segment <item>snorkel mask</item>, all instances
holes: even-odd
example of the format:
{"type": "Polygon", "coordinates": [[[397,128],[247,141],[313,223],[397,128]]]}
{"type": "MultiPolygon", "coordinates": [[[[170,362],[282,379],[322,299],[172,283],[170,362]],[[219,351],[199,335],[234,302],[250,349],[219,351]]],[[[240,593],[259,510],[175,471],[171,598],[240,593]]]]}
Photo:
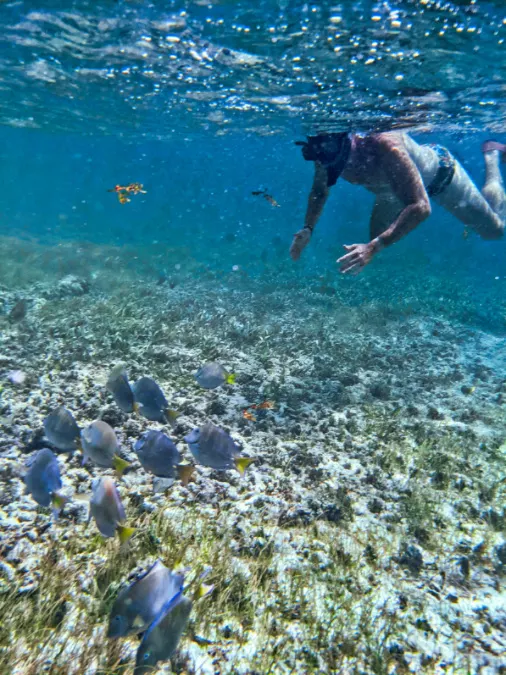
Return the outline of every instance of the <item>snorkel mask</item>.
{"type": "Polygon", "coordinates": [[[307,137],[307,141],[298,141],[294,144],[301,146],[303,156],[306,161],[320,161],[327,170],[327,183],[329,187],[336,183],[344,168],[348,160],[351,148],[351,138],[350,134],[346,132],[340,133],[325,133],[307,137]]]}

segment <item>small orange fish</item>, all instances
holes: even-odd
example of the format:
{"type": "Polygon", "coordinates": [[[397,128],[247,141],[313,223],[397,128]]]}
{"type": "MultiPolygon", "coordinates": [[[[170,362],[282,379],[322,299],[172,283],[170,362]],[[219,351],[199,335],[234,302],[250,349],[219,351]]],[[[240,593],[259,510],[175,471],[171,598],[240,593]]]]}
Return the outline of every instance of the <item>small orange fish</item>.
{"type": "Polygon", "coordinates": [[[256,417],[246,409],[243,412],[243,417],[248,420],[251,421],[256,421],[256,417]]]}
{"type": "Polygon", "coordinates": [[[267,400],[255,406],[258,409],[265,409],[265,410],[274,408],[274,403],[271,401],[267,400]]]}
{"type": "Polygon", "coordinates": [[[140,193],[144,194],[148,193],[143,189],[143,184],[136,182],[137,183],[132,183],[125,187],[124,190],[128,192],[133,192],[131,193],[136,194],[140,193]]]}
{"type": "Polygon", "coordinates": [[[252,191],[251,195],[256,196],[262,196],[267,201],[274,207],[280,207],[280,204],[269,194],[268,194],[266,190],[259,190],[255,191],[252,191]]]}
{"type": "Polygon", "coordinates": [[[246,409],[265,410],[274,408],[274,403],[271,401],[267,400],[259,404],[253,404],[249,405],[246,409]]]}
{"type": "Polygon", "coordinates": [[[135,183],[131,183],[126,186],[116,185],[113,189],[109,189],[108,192],[116,192],[118,195],[118,199],[121,204],[124,204],[131,201],[126,195],[129,194],[140,194],[138,193],[146,194],[146,192],[143,188],[143,184],[137,182],[135,183]]]}

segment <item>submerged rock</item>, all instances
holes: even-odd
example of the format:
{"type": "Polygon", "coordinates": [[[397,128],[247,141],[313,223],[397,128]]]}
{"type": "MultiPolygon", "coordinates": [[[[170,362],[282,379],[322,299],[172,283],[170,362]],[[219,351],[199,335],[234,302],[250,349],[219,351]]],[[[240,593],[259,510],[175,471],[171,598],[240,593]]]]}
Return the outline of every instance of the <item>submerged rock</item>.
{"type": "Polygon", "coordinates": [[[398,563],[403,566],[408,568],[413,574],[419,574],[423,566],[423,556],[419,548],[411,544],[404,544],[401,554],[397,560],[398,563]]]}

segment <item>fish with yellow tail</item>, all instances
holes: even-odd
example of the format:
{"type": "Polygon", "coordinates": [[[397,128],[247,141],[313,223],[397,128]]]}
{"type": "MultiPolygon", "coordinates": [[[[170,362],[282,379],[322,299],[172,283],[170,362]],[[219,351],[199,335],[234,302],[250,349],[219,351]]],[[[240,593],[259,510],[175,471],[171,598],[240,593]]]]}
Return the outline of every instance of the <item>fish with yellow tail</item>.
{"type": "Polygon", "coordinates": [[[105,538],[112,538],[117,534],[122,544],[128,541],[135,531],[133,528],[124,525],[126,518],[125,511],[119,494],[113,480],[109,477],[102,477],[94,482],[92,489],[92,496],[90,502],[90,518],[93,517],[100,532],[105,538]]]}
{"type": "Polygon", "coordinates": [[[97,420],[81,431],[81,442],[83,454],[83,464],[89,459],[99,466],[105,468],[114,468],[120,477],[130,464],[118,456],[119,446],[114,430],[105,422],[101,420],[97,420]]]}
{"type": "Polygon", "coordinates": [[[218,470],[237,469],[241,475],[244,475],[246,468],[255,460],[251,458],[240,456],[240,450],[229,434],[211,423],[207,423],[201,427],[193,429],[184,439],[187,443],[196,461],[201,464],[218,470]]]}
{"type": "Polygon", "coordinates": [[[38,504],[45,507],[52,505],[53,509],[53,514],[57,516],[67,501],[67,499],[58,493],[62,486],[58,460],[52,451],[47,448],[43,448],[28,460],[28,470],[24,477],[24,480],[27,490],[38,504]]]}
{"type": "Polygon", "coordinates": [[[160,431],[156,430],[147,430],[134,445],[134,449],[143,468],[156,476],[170,478],[179,477],[183,485],[187,485],[192,478],[194,471],[194,466],[180,463],[181,459],[180,453],[174,443],[167,435],[160,431]]]}
{"type": "Polygon", "coordinates": [[[234,373],[229,372],[220,364],[216,362],[211,362],[201,367],[195,374],[195,379],[198,385],[206,389],[214,389],[225,384],[235,384],[236,377],[234,373]]]}

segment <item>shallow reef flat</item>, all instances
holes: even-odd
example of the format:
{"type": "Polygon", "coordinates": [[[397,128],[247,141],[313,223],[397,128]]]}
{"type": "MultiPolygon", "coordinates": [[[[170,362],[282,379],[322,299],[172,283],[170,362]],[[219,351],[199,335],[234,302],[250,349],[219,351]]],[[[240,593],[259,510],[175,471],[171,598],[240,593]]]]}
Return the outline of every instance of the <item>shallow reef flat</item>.
{"type": "Polygon", "coordinates": [[[132,674],[138,639],[114,641],[106,639],[108,613],[121,585],[160,558],[169,568],[179,563],[197,575],[206,568],[213,593],[197,603],[175,658],[156,672],[190,674],[421,673],[503,673],[506,645],[506,495],[505,338],[471,323],[476,314],[461,288],[438,310],[429,302],[441,292],[435,279],[378,292],[369,284],[314,274],[296,277],[267,263],[255,276],[196,262],[187,250],[145,251],[71,243],[56,247],[5,239],[0,241],[0,380],[0,674],[132,674]],[[71,410],[81,427],[100,417],[117,431],[121,456],[132,464],[117,485],[135,534],[126,547],[102,539],[88,517],[87,495],[94,477],[113,474],[90,463],[82,466],[80,453],[58,455],[67,503],[58,521],[26,495],[22,478],[27,457],[44,445],[42,419],[61,403],[71,410]],[[143,471],[131,446],[147,428],[163,429],[174,439],[186,462],[192,460],[183,436],[208,420],[230,432],[245,454],[257,458],[244,475],[196,467],[196,480],[185,486],[153,478],[143,471]],[[144,375],[154,377],[179,415],[173,429],[118,410],[104,386],[112,366],[125,362],[132,380],[144,375]],[[196,385],[193,374],[208,361],[218,361],[237,376],[235,384],[207,392],[196,385]],[[255,411],[255,421],[243,417],[246,406],[272,400],[274,408],[255,411]],[[21,299],[27,303],[11,314],[21,299]]]}

